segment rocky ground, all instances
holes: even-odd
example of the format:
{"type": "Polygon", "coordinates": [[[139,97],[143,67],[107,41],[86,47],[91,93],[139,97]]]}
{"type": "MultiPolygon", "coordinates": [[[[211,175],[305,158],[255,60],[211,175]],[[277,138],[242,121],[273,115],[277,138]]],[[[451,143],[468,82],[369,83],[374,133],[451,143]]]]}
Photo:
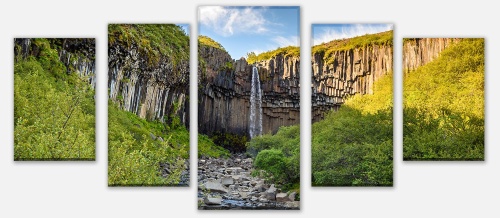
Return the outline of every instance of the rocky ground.
{"type": "MultiPolygon", "coordinates": [[[[190,176],[190,167],[189,160],[185,160],[184,163],[183,167],[184,167],[183,171],[181,172],[180,179],[178,186],[189,186],[190,176]]],[[[172,165],[169,163],[160,163],[161,173],[164,178],[168,177],[173,169],[172,165]]]]}
{"type": "Polygon", "coordinates": [[[299,209],[300,201],[295,200],[296,192],[286,193],[282,192],[273,184],[268,184],[264,179],[251,176],[253,168],[253,160],[241,154],[238,154],[226,159],[218,158],[200,158],[198,161],[198,201],[199,209],[209,210],[214,209],[299,209]]]}

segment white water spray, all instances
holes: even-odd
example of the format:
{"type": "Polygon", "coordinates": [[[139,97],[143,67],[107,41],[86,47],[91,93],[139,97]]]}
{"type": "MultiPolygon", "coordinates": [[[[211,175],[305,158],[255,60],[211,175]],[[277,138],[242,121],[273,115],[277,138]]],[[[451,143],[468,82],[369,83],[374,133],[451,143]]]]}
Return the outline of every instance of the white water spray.
{"type": "Polygon", "coordinates": [[[260,81],[257,67],[254,66],[252,70],[251,94],[250,97],[250,106],[249,129],[249,133],[251,138],[262,134],[262,95],[260,85],[260,81]]]}

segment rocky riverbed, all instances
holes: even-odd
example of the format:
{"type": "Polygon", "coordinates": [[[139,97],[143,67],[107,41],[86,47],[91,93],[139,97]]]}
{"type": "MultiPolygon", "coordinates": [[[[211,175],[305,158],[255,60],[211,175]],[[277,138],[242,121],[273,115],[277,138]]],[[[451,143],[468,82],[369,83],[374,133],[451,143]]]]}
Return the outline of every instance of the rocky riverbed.
{"type": "Polygon", "coordinates": [[[236,154],[229,158],[200,158],[198,161],[198,201],[199,209],[209,210],[214,209],[275,209],[282,210],[299,209],[300,201],[296,201],[296,192],[284,193],[274,184],[270,184],[262,178],[250,176],[253,169],[253,159],[241,154],[236,154]]]}

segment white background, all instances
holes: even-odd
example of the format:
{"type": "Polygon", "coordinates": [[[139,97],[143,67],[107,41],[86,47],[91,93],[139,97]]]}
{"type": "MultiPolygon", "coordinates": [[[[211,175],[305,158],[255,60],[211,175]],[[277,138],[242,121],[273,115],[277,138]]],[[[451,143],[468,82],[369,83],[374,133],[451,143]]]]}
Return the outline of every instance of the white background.
{"type": "MultiPolygon", "coordinates": [[[[500,140],[500,136],[496,134],[499,105],[494,93],[499,93],[499,47],[500,34],[497,22],[500,16],[494,1],[442,1],[432,0],[408,1],[388,0],[340,1],[298,0],[234,1],[224,0],[202,1],[152,1],[148,0],[132,1],[97,1],[93,0],[77,1],[33,1],[29,0],[17,1],[3,0],[0,4],[0,121],[0,217],[176,217],[180,216],[193,217],[217,216],[222,217],[249,217],[253,216],[272,217],[277,215],[319,217],[499,217],[498,200],[500,193],[500,152],[496,145],[500,140]],[[197,211],[196,168],[191,169],[192,180],[190,188],[166,187],[143,188],[139,187],[125,188],[107,187],[107,24],[116,22],[145,23],[190,23],[193,36],[197,34],[197,5],[249,5],[301,5],[301,39],[302,65],[301,116],[301,161],[301,211],[197,211]],[[310,93],[310,49],[311,41],[310,36],[312,23],[391,23],[395,24],[394,58],[395,62],[394,165],[394,188],[312,188],[310,180],[310,93]],[[402,162],[402,108],[401,45],[403,37],[472,37],[486,37],[486,162],[402,162]],[[97,37],[97,154],[95,162],[13,162],[13,41],[14,37],[97,37]]],[[[195,166],[197,149],[195,145],[197,128],[196,61],[196,39],[191,38],[191,134],[191,165],[195,166]]]]}

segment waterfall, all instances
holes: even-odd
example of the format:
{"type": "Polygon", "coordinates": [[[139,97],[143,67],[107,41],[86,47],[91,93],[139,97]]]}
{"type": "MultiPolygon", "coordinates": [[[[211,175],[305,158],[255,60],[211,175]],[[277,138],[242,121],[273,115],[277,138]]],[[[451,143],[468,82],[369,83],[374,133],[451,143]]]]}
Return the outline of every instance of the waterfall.
{"type": "Polygon", "coordinates": [[[250,109],[249,126],[249,130],[250,138],[257,136],[262,134],[262,92],[260,86],[260,81],[257,67],[254,66],[252,70],[251,92],[250,97],[250,109]]]}

